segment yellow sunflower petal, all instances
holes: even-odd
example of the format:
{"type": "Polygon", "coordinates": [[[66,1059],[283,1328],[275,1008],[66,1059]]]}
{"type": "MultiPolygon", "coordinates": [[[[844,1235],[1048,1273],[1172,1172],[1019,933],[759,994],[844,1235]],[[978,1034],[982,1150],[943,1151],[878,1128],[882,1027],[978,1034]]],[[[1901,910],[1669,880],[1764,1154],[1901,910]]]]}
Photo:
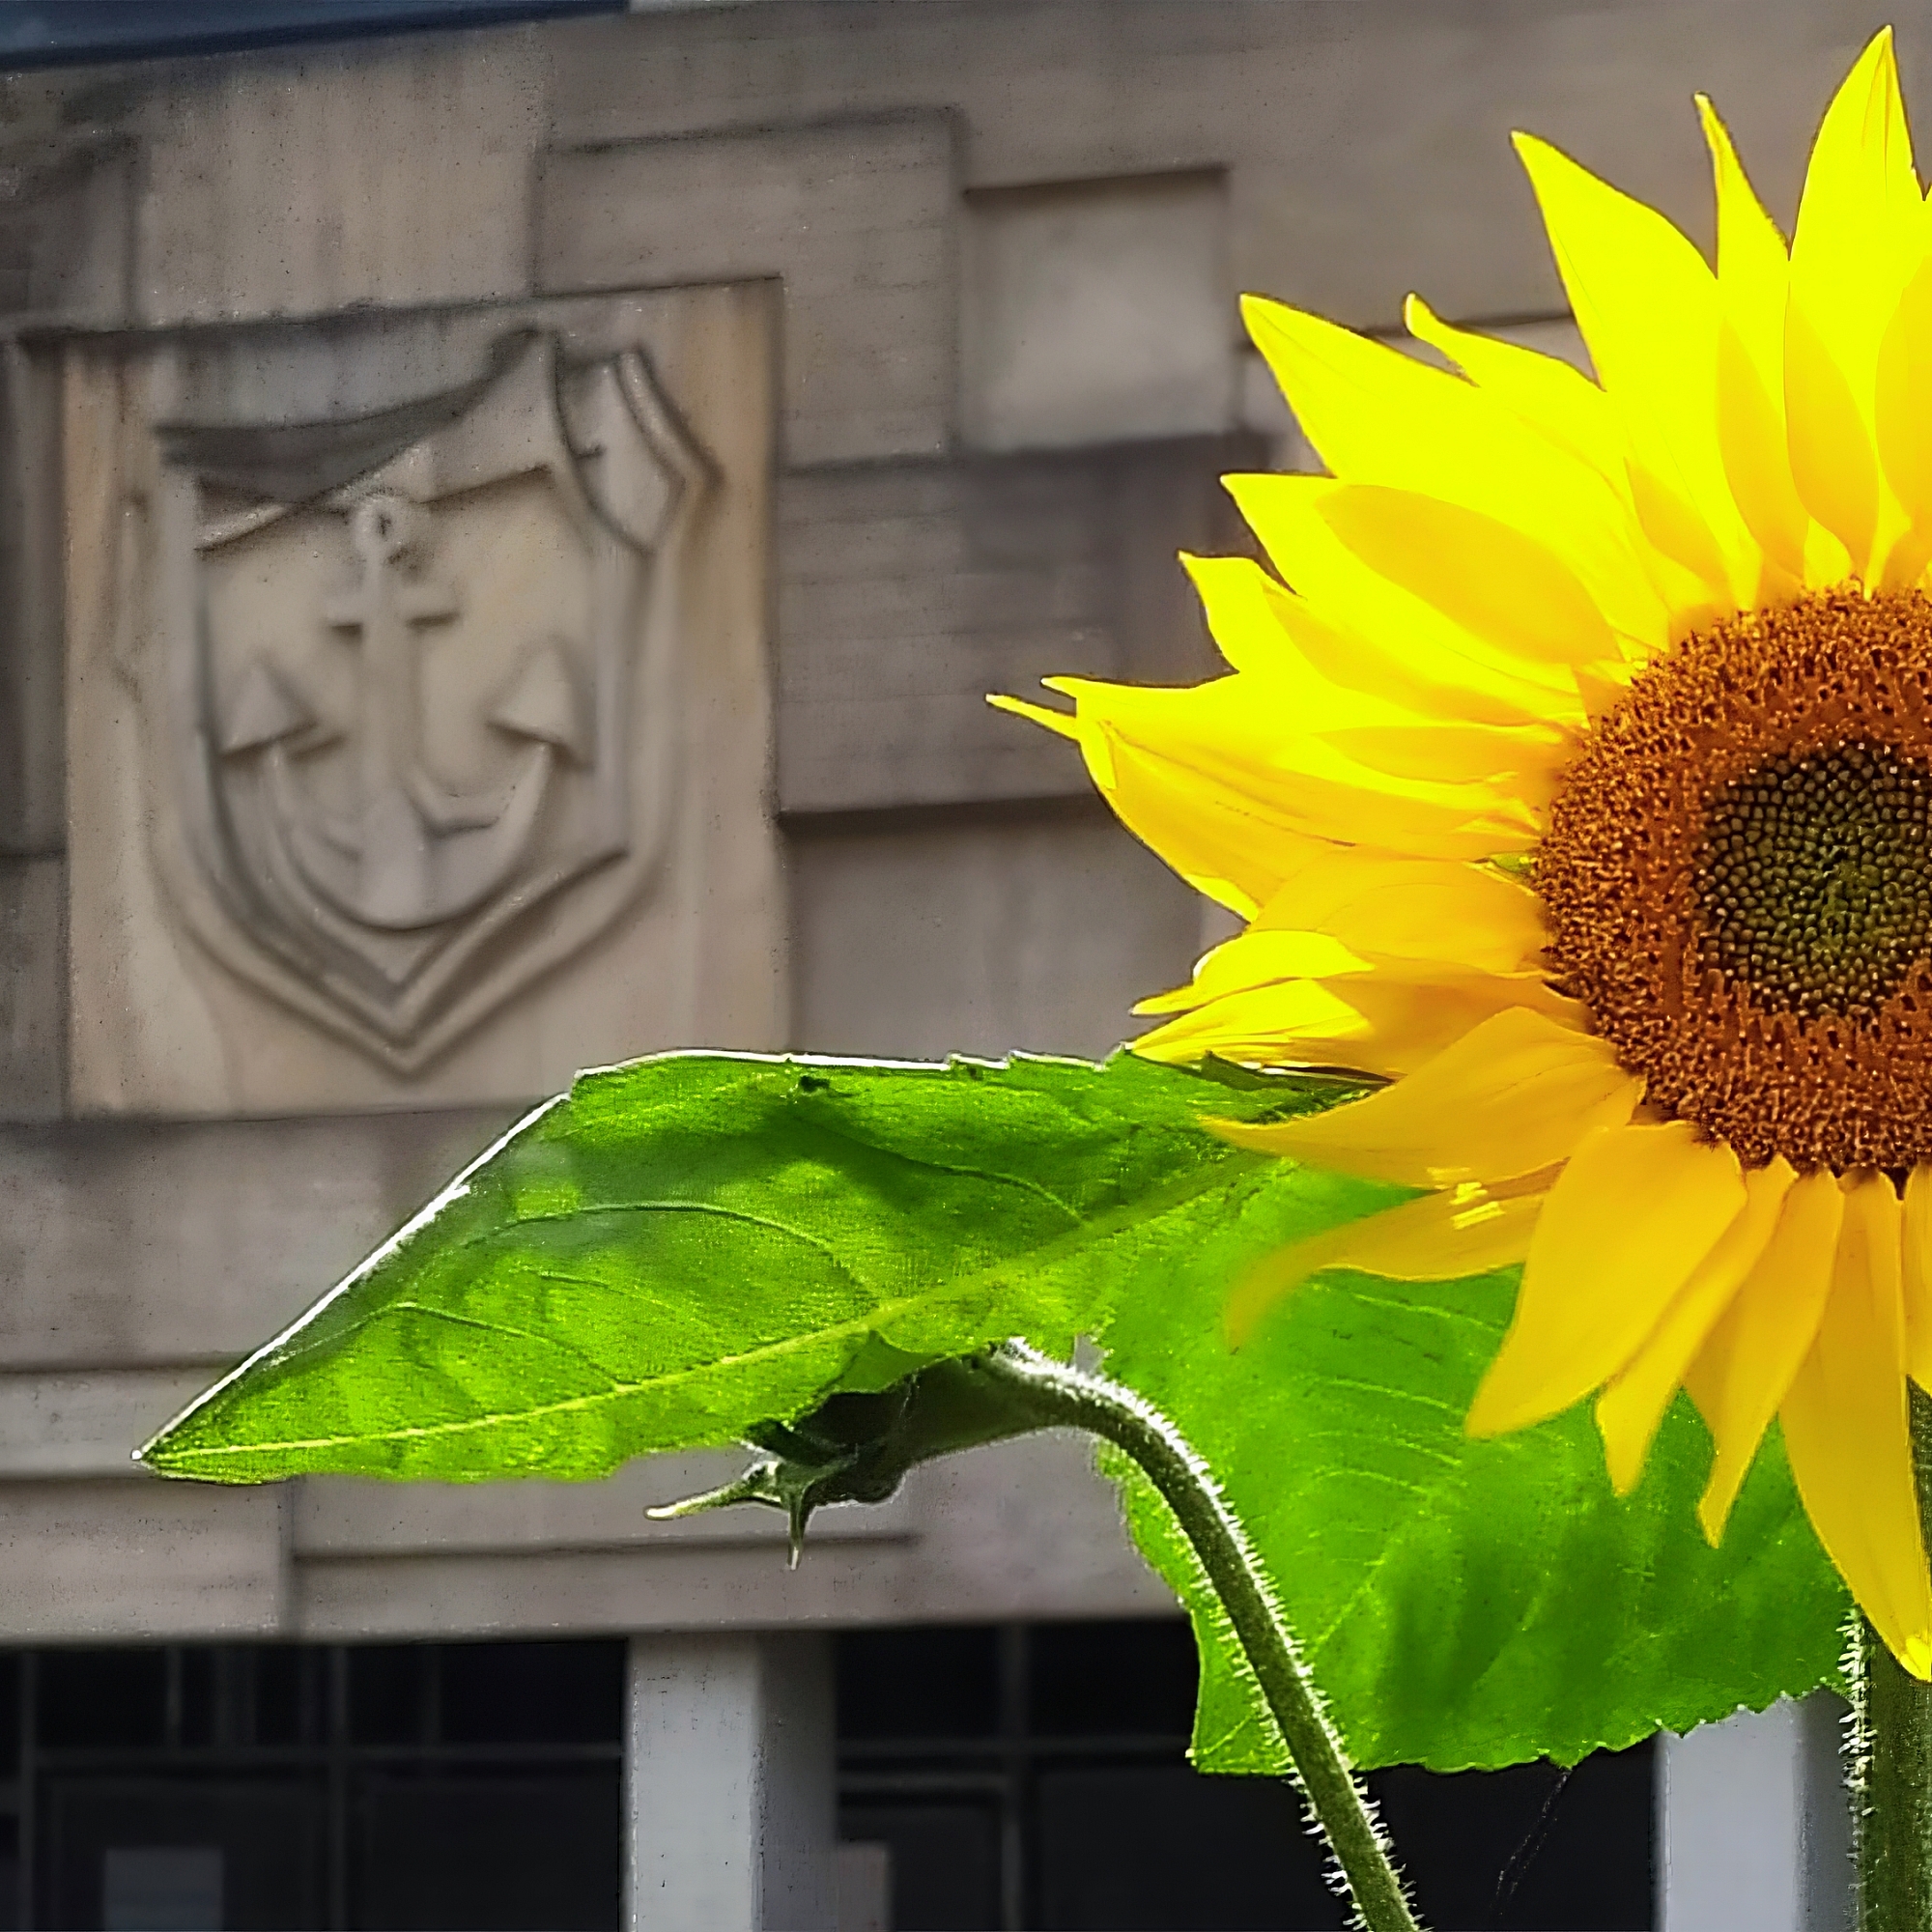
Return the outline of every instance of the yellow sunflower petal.
{"type": "Polygon", "coordinates": [[[1476,634],[1371,568],[1338,537],[1321,513],[1323,502],[1346,486],[1321,477],[1277,474],[1234,474],[1222,480],[1282,577],[1330,624],[1367,641],[1376,651],[1424,681],[1454,682],[1488,702],[1486,710],[1464,708],[1463,717],[1485,723],[1581,722],[1574,678],[1563,668],[1536,666],[1476,634]]]}
{"type": "Polygon", "coordinates": [[[1867,571],[1877,539],[1879,517],[1878,478],[1870,442],[1852,389],[1809,316],[1794,301],[1787,312],[1785,367],[1790,453],[1795,481],[1807,509],[1840,541],[1857,572],[1867,571]]]}
{"type": "Polygon", "coordinates": [[[1620,1070],[1608,1044],[1520,1006],[1488,1018],[1414,1072],[1371,1095],[1314,1117],[1261,1126],[1216,1121],[1213,1130],[1237,1145],[1372,1179],[1435,1188],[1466,1179],[1506,1180],[1562,1160],[1594,1127],[1627,1121],[1640,1097],[1642,1083],[1620,1070]]]}
{"type": "Polygon", "coordinates": [[[1633,459],[1631,473],[1632,496],[1647,533],[1662,554],[1674,561],[1698,586],[1699,596],[1694,608],[1673,611],[1672,640],[1731,614],[1739,600],[1725,587],[1730,574],[1725,558],[1688,497],[1633,459]]]}
{"type": "Polygon", "coordinates": [[[1047,687],[1074,699],[1079,723],[1102,732],[1117,792],[1124,789],[1123,773],[1136,759],[1156,769],[1166,783],[1205,797],[1238,800],[1250,815],[1321,838],[1359,841],[1418,856],[1473,859],[1528,849],[1538,832],[1537,818],[1513,784],[1399,778],[1354,762],[1273,700],[1269,687],[1240,674],[1189,688],[1149,689],[1071,677],[1048,678],[1047,687]]]}
{"type": "Polygon", "coordinates": [[[1269,687],[1229,678],[1183,690],[1154,690],[1058,677],[1045,682],[1076,700],[1072,716],[1002,696],[988,701],[1069,738],[1081,748],[1094,781],[1124,824],[1199,890],[1247,918],[1276,890],[1307,837],[1361,838],[1385,848],[1454,860],[1526,849],[1535,836],[1536,818],[1512,785],[1447,785],[1399,780],[1354,763],[1319,738],[1296,733],[1269,698],[1269,687]]]}
{"type": "Polygon", "coordinates": [[[1471,1406],[1465,1426],[1472,1437],[1505,1434],[1560,1412],[1623,1369],[1675,1294],[1740,1213],[1747,1198],[1736,1156],[1727,1146],[1702,1143],[1690,1123],[1600,1126],[1578,1144],[1550,1192],[1531,1244],[1511,1327],[1471,1406]]]}
{"type": "Polygon", "coordinates": [[[1071,740],[1080,748],[1094,784],[1127,829],[1161,857],[1195,889],[1242,917],[1251,918],[1281,885],[1283,848],[1292,850],[1302,836],[1279,814],[1229,787],[1208,786],[1156,757],[1116,746],[1096,723],[1003,695],[987,699],[993,706],[1028,720],[1071,740]]]}
{"type": "Polygon", "coordinates": [[[1743,516],[1766,556],[1767,576],[1759,585],[1756,602],[1780,599],[1804,583],[1812,524],[1793,483],[1781,405],[1782,357],[1779,363],[1780,389],[1769,390],[1728,319],[1721,327],[1719,349],[1719,421],[1726,468],[1743,516]]]}
{"type": "MultiPolygon", "coordinates": [[[[1331,653],[1350,658],[1351,684],[1338,684],[1299,642],[1321,619],[1246,556],[1182,556],[1208,613],[1208,626],[1229,666],[1254,680],[1254,703],[1273,705],[1301,731],[1315,734],[1355,761],[1388,777],[1455,782],[1500,780],[1502,789],[1540,807],[1547,802],[1561,765],[1575,754],[1575,737],[1556,724],[1485,724],[1468,721],[1463,692],[1415,685],[1374,650],[1328,634],[1331,653]]],[[[1592,610],[1605,650],[1614,645],[1592,610]]]]}
{"type": "Polygon", "coordinates": [[[1756,590],[1762,561],[1732,498],[1718,443],[1715,388],[1719,313],[1716,280],[1692,244],[1662,215],[1610,187],[1546,142],[1519,133],[1514,140],[1541,205],[1558,269],[1603,385],[1616,406],[1632,444],[1634,494],[1639,520],[1651,541],[1704,580],[1711,595],[1721,602],[1748,599],[1756,590]]]}
{"type": "MultiPolygon", "coordinates": [[[[1906,288],[1880,347],[1876,378],[1875,426],[1878,449],[1884,473],[1918,541],[1919,570],[1932,524],[1932,261],[1920,265],[1906,288]]],[[[1905,588],[1913,581],[1912,556],[1895,551],[1887,563],[1888,588],[1905,588]]]]}
{"type": "Polygon", "coordinates": [[[1189,985],[1138,1002],[1132,1010],[1141,1015],[1194,1008],[1233,993],[1293,979],[1322,979],[1363,971],[1367,962],[1340,939],[1321,930],[1250,927],[1246,932],[1211,950],[1197,964],[1189,985]]]}
{"type": "MultiPolygon", "coordinates": [[[[1326,983],[1369,1022],[1372,1037],[1387,1044],[1392,1034],[1411,1028],[1417,1004],[1434,997],[1445,1017],[1461,1010],[1464,1018],[1452,1033],[1445,1026],[1439,1035],[1445,1046],[1474,1025],[1510,1009],[1521,1009],[1572,1033],[1589,1034],[1587,1008],[1558,991],[1541,972],[1489,973],[1425,959],[1407,959],[1366,953],[1367,971],[1331,977],[1326,983]]],[[[1435,1050],[1421,1051],[1401,1057],[1401,1071],[1411,1071],[1435,1050]]]]}
{"type": "Polygon", "coordinates": [[[1658,1428],[1690,1364],[1772,1237],[1787,1192],[1797,1179],[1797,1171],[1779,1156],[1744,1176],[1745,1203],[1737,1216],[1669,1303],[1656,1327],[1604,1390],[1595,1411],[1613,1486],[1622,1494],[1634,1488],[1658,1428]]]}
{"type": "Polygon", "coordinates": [[[1277,600],[1290,595],[1250,556],[1197,556],[1182,550],[1180,563],[1192,581],[1208,623],[1208,635],[1232,670],[1245,670],[1259,677],[1277,671],[1290,652],[1303,663],[1282,622],[1277,600]]]}
{"type": "Polygon", "coordinates": [[[1482,783],[1539,810],[1548,804],[1577,751],[1576,738],[1554,726],[1501,727],[1481,725],[1406,724],[1347,727],[1321,732],[1321,739],[1355,763],[1389,778],[1433,780],[1453,783],[1482,783]]]}
{"type": "Polygon", "coordinates": [[[1497,520],[1554,555],[1578,580],[1611,624],[1640,641],[1661,642],[1667,616],[1645,569],[1627,497],[1596,470],[1474,385],[1321,318],[1250,296],[1242,303],[1244,320],[1310,440],[1335,475],[1345,482],[1407,490],[1497,520]]]}
{"type": "Polygon", "coordinates": [[[1465,716],[1454,700],[1421,709],[1405,702],[1394,666],[1385,681],[1377,675],[1382,668],[1373,663],[1357,668],[1367,673],[1349,683],[1338,683],[1299,644],[1295,634],[1302,626],[1292,594],[1271,580],[1251,557],[1202,558],[1183,554],[1181,559],[1200,594],[1208,626],[1218,650],[1235,670],[1251,678],[1248,689],[1293,710],[1298,728],[1309,730],[1426,723],[1461,726],[1465,716]]]}
{"type": "Polygon", "coordinates": [[[1769,386],[1782,388],[1772,381],[1781,362],[1783,311],[1788,294],[1789,261],[1787,245],[1750,185],[1726,128],[1708,96],[1694,97],[1712,163],[1718,222],[1718,281],[1720,310],[1732,320],[1742,344],[1769,386]]]}
{"type": "MultiPolygon", "coordinates": [[[[1414,962],[1370,957],[1364,971],[1319,980],[1288,978],[1220,993],[1130,1043],[1137,1055],[1170,1064],[1191,1064],[1209,1054],[1249,1065],[1334,1066],[1394,1079],[1413,1072],[1450,1048],[1478,1025],[1507,1010],[1525,1009],[1579,1035],[1587,1030],[1582,1006],[1553,992],[1540,974],[1478,974],[1429,961],[1414,962]]],[[[1146,1004],[1136,1010],[1174,1010],[1187,988],[1146,1004]]]]}
{"type": "Polygon", "coordinates": [[[1419,493],[1371,485],[1346,485],[1323,497],[1319,512],[1344,544],[1378,575],[1416,596],[1468,631],[1531,663],[1576,667],[1617,657],[1617,639],[1573,572],[1543,545],[1491,517],[1419,493]]]}
{"type": "Polygon", "coordinates": [[[1769,560],[1783,576],[1782,590],[1804,583],[1811,520],[1793,482],[1784,417],[1783,322],[1789,284],[1788,250],[1744,173],[1727,130],[1706,96],[1695,97],[1712,158],[1718,210],[1719,326],[1717,393],[1719,445],[1727,478],[1745,521],[1769,560]]]}
{"type": "Polygon", "coordinates": [[[1411,294],[1405,301],[1405,325],[1415,337],[1432,345],[1458,366],[1480,389],[1585,462],[1619,495],[1628,493],[1628,454],[1623,431],[1608,398],[1586,375],[1560,357],[1453,326],[1440,319],[1420,297],[1411,294]]]}
{"type": "Polygon", "coordinates": [[[1834,1176],[1823,1168],[1804,1175],[1788,1191],[1775,1232],[1758,1261],[1687,1371],[1685,1382],[1713,1435],[1717,1454],[1697,1514],[1708,1540],[1717,1544],[1767,1425],[1777,1409],[1815,1335],[1829,1291],[1843,1211],[1843,1198],[1834,1176]]]}
{"type": "Polygon", "coordinates": [[[1131,1042],[1137,1054],[1172,1064],[1188,1064],[1208,1055],[1255,1064],[1337,1065],[1392,1079],[1414,1071],[1486,1021],[1507,1010],[1522,1009],[1578,1035],[1589,1032],[1584,1006],[1556,992],[1539,971],[1493,973],[1444,960],[1353,952],[1324,934],[1279,935],[1252,928],[1203,958],[1190,984],[1136,1004],[1136,1014],[1177,1013],[1180,1016],[1131,1042]],[[1267,943],[1278,937],[1297,942],[1291,950],[1267,943]],[[1310,984],[1322,988],[1319,1000],[1307,994],[1310,984]],[[1325,959],[1316,949],[1335,948],[1325,959]]]}
{"type": "MultiPolygon", "coordinates": [[[[1190,1065],[1211,1056],[1244,1065],[1275,1066],[1309,1065],[1343,1067],[1386,1076],[1385,1054],[1371,1042],[1372,1026],[1324,980],[1291,978],[1231,992],[1191,1008],[1129,1042],[1137,1056],[1170,1065],[1190,1065]]],[[[1430,1032],[1430,1043],[1437,1052],[1448,1040],[1430,1032]]]]}
{"type": "Polygon", "coordinates": [[[1905,519],[1882,482],[1876,458],[1874,414],[1880,344],[1901,295],[1923,256],[1924,215],[1914,169],[1889,29],[1871,42],[1827,110],[1810,158],[1792,247],[1785,344],[1786,403],[1794,478],[1807,508],[1846,546],[1854,569],[1874,581],[1874,565],[1905,519]]]}
{"type": "Polygon", "coordinates": [[[1532,893],[1485,867],[1417,859],[1311,839],[1282,857],[1289,867],[1280,890],[1242,933],[1207,952],[1198,962],[1188,984],[1140,1001],[1133,1009],[1142,1015],[1182,1011],[1294,978],[1348,976],[1348,997],[1362,998],[1370,986],[1410,985],[1452,1006],[1458,982],[1495,981],[1490,1002],[1444,1037],[1443,1041],[1505,1006],[1529,1005],[1582,1026],[1582,1008],[1551,994],[1534,963],[1545,940],[1541,912],[1532,893]]]}
{"type": "Polygon", "coordinates": [[[1452,1280],[1487,1272],[1523,1260],[1546,1196],[1542,1192],[1500,1198],[1474,1183],[1465,1183],[1323,1232],[1277,1252],[1253,1268],[1236,1287],[1224,1317],[1230,1341],[1239,1347],[1269,1308],[1308,1278],[1323,1270],[1346,1268],[1397,1280],[1452,1280]]]}
{"type": "Polygon", "coordinates": [[[1536,790],[1510,774],[1492,780],[1435,783],[1406,780],[1350,759],[1322,739],[1286,737],[1277,746],[1274,782],[1262,789],[1259,772],[1229,773],[1225,768],[1203,775],[1244,790],[1249,782],[1296,830],[1336,842],[1357,838],[1380,848],[1445,860],[1473,860],[1526,853],[1541,832],[1531,802],[1536,790]]]}
{"type": "Polygon", "coordinates": [[[1900,1273],[1900,1203],[1889,1178],[1866,1172],[1846,1179],[1844,1219],[1828,1299],[1816,1336],[1779,1409],[1793,1477],[1820,1542],[1899,1662],[1919,1679],[1932,1678],[1932,1578],[1928,1577],[1915,1481],[1903,1356],[1904,1331],[1900,1273]]]}
{"type": "MultiPolygon", "coordinates": [[[[1440,351],[1484,391],[1546,438],[1582,460],[1634,514],[1630,445],[1615,407],[1598,384],[1562,358],[1454,327],[1444,322],[1413,294],[1405,302],[1405,322],[1411,334],[1440,351]]],[[[1633,555],[1647,587],[1634,603],[1620,600],[1609,582],[1598,580],[1596,589],[1605,613],[1641,658],[1669,641],[1673,621],[1709,607],[1713,596],[1700,578],[1637,535],[1625,532],[1619,548],[1633,555]]]]}
{"type": "Polygon", "coordinates": [[[1512,975],[1528,968],[1546,942],[1543,916],[1533,892],[1489,867],[1461,862],[1419,860],[1361,848],[1311,844],[1303,861],[1256,918],[1256,929],[1312,929],[1331,934],[1358,952],[1452,962],[1475,971],[1512,975]]]}
{"type": "MultiPolygon", "coordinates": [[[[1264,676],[1279,671],[1285,658],[1308,664],[1305,654],[1298,651],[1286,621],[1292,594],[1272,580],[1251,557],[1203,556],[1181,552],[1180,559],[1195,586],[1213,643],[1233,670],[1264,676]]],[[[1364,690],[1360,684],[1343,689],[1364,690]]]]}
{"type": "MultiPolygon", "coordinates": [[[[1423,719],[1512,728],[1545,717],[1549,699],[1539,690],[1526,705],[1497,691],[1486,673],[1459,675],[1456,662],[1428,662],[1411,653],[1390,652],[1371,639],[1318,613],[1304,598],[1281,585],[1249,557],[1209,558],[1181,554],[1180,560],[1196,583],[1216,645],[1236,669],[1264,678],[1280,669],[1283,657],[1297,661],[1343,692],[1356,692],[1423,719]]],[[[1339,553],[1339,543],[1317,520],[1321,543],[1339,553]]]]}
{"type": "Polygon", "coordinates": [[[1920,1162],[1910,1171],[1904,1194],[1902,1223],[1902,1282],[1904,1298],[1907,1370],[1919,1386],[1932,1393],[1932,1163],[1920,1162]]]}

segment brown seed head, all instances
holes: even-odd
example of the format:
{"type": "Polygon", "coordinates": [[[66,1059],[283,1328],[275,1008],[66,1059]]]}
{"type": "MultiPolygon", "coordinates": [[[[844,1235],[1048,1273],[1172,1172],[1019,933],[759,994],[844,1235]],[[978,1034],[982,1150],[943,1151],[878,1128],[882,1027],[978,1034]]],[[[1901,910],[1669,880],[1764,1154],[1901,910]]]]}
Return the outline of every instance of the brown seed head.
{"type": "Polygon", "coordinates": [[[1533,872],[1549,931],[1548,955],[1556,983],[1581,1000],[1627,1067],[1645,1076],[1650,1104],[1730,1143],[1748,1166],[1781,1153],[1799,1167],[1902,1169],[1932,1155],[1932,603],[1918,591],[1868,599],[1843,591],[1808,595],[1788,607],[1743,615],[1689,638],[1637,674],[1625,699],[1593,727],[1551,806],[1533,872]]]}

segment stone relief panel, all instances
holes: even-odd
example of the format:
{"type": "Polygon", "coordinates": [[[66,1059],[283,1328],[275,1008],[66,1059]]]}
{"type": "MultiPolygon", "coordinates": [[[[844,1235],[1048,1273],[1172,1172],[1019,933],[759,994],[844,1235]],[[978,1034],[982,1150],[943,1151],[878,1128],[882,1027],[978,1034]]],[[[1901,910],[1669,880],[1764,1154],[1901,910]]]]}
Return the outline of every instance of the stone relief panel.
{"type": "Polygon", "coordinates": [[[681,540],[709,466],[668,410],[639,351],[568,367],[554,334],[529,330],[501,341],[482,381],[378,418],[260,428],[160,426],[163,542],[197,558],[164,580],[151,616],[155,655],[167,666],[145,710],[149,758],[176,808],[156,822],[155,849],[176,903],[218,958],[401,1072],[414,1071],[587,936],[658,864],[678,781],[673,683],[676,639],[649,604],[652,572],[681,540]],[[620,890],[588,897],[568,888],[602,867],[627,874],[620,890]],[[420,436],[416,424],[433,412],[455,419],[420,436]]]}
{"type": "Polygon", "coordinates": [[[232,1112],[536,1097],[585,1065],[671,1044],[774,1046],[782,1035],[782,921],[767,790],[769,724],[763,594],[769,356],[758,291],[711,290],[340,329],[322,342],[298,330],[70,349],[68,377],[73,1093],[80,1109],[232,1112]]]}

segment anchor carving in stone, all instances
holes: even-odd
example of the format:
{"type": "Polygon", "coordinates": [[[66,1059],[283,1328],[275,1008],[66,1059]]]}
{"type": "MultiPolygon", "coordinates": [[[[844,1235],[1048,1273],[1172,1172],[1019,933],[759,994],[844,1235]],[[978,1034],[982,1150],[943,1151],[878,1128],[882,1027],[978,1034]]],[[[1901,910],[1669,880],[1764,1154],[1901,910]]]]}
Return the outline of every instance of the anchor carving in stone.
{"type": "Polygon", "coordinates": [[[327,601],[323,614],[330,628],[352,634],[359,643],[358,714],[354,729],[356,803],[349,812],[330,810],[307,794],[294,760],[335,740],[302,694],[269,663],[259,659],[243,682],[224,730],[222,750],[229,758],[259,756],[266,762],[273,832],[295,872],[321,900],[358,924],[400,933],[437,925],[467,912],[504,889],[526,857],[558,761],[586,762],[589,734],[565,650],[554,638],[536,642],[487,716],[487,724],[525,748],[507,781],[488,792],[467,793],[446,787],[426,768],[422,749],[421,633],[461,613],[454,588],[412,572],[425,535],[423,512],[404,496],[379,490],[353,503],[349,534],[359,571],[352,587],[327,601]]]}
{"type": "MultiPolygon", "coordinates": [[[[271,421],[186,420],[157,430],[156,550],[164,559],[145,676],[148,754],[172,810],[157,817],[154,848],[181,915],[203,944],[242,979],[410,1079],[507,1000],[583,948],[650,888],[667,852],[678,786],[679,602],[695,509],[714,472],[658,384],[628,312],[612,312],[582,339],[545,326],[471,334],[472,361],[436,336],[437,355],[474,371],[458,384],[356,415],[271,421]]],[[[167,380],[188,385],[198,365],[184,355],[167,380]]]]}

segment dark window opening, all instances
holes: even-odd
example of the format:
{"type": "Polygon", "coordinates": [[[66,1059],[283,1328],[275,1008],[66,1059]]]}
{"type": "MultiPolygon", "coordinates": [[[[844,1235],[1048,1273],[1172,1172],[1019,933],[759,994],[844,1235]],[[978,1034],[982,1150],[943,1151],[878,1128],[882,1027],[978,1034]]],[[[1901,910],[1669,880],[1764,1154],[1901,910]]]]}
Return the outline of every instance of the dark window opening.
{"type": "MultiPolygon", "coordinates": [[[[1184,1762],[1197,1669],[1189,1634],[1178,1619],[851,1633],[838,1639],[841,1837],[888,1847],[895,1932],[1033,1927],[1033,1932],[1325,1932],[1346,1922],[1292,1792],[1271,1780],[1202,1776],[1184,1762]]],[[[1446,1776],[1406,1768],[1371,1779],[1427,1923],[1469,1932],[1649,1932],[1654,1917],[1652,1754],[1650,1746],[1588,1759],[1567,1777],[1547,1763],[1446,1776]]]]}
{"type": "MultiPolygon", "coordinates": [[[[621,1640],[348,1646],[240,1645],[0,1652],[0,1930],[142,1924],[590,1932],[619,1923],[625,1646],[621,1640]]],[[[1185,1626],[1169,1620],[867,1630],[837,1638],[840,1835],[887,1846],[896,1930],[1197,1932],[1338,1927],[1344,1919],[1290,1791],[1271,1780],[1205,1777],[1184,1763],[1195,1666],[1185,1626]]],[[[1646,1932],[1654,1920],[1651,1751],[1592,1757],[1566,1778],[1547,1764],[1449,1776],[1398,1769],[1372,1780],[1428,1922],[1463,1932],[1646,1932]]]]}
{"type": "Polygon", "coordinates": [[[271,1932],[271,1928],[601,1932],[619,1923],[621,1750],[625,1646],[621,1639],[478,1644],[168,1646],[0,1653],[0,1929],[192,1925],[271,1932]]]}

